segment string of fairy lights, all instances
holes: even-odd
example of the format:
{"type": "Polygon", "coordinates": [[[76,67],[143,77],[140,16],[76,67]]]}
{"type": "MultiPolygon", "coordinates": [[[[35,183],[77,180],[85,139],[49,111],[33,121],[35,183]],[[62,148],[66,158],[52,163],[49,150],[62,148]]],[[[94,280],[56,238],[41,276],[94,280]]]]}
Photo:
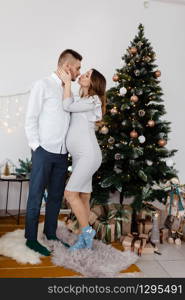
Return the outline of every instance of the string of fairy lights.
{"type": "Polygon", "coordinates": [[[23,126],[24,122],[25,114],[25,106],[26,106],[30,91],[27,91],[27,92],[8,95],[0,95],[0,130],[2,130],[9,134],[13,133],[14,132],[19,128],[23,126]]]}

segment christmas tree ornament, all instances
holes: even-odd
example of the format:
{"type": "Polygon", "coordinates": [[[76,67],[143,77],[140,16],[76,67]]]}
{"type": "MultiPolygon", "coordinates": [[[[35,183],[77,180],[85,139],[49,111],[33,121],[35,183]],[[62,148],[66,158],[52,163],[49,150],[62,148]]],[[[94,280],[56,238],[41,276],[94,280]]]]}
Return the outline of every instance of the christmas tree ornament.
{"type": "Polygon", "coordinates": [[[101,133],[106,135],[109,131],[108,127],[104,126],[103,126],[100,131],[101,133]]]}
{"type": "Polygon", "coordinates": [[[110,137],[108,140],[109,145],[110,144],[114,144],[115,140],[113,137],[110,137]]]}
{"type": "Polygon", "coordinates": [[[112,78],[114,82],[117,82],[119,80],[119,76],[116,74],[114,74],[113,78],[112,78]]]}
{"type": "Polygon", "coordinates": [[[68,169],[69,172],[72,172],[72,166],[69,166],[68,169]]]}
{"type": "Polygon", "coordinates": [[[134,95],[132,95],[130,99],[131,101],[135,103],[138,102],[139,99],[138,96],[134,95]]]}
{"type": "Polygon", "coordinates": [[[154,127],[155,125],[155,121],[153,120],[149,120],[147,123],[149,127],[154,127]]]}
{"type": "Polygon", "coordinates": [[[171,159],[169,159],[166,161],[166,165],[169,167],[173,167],[174,163],[175,162],[171,159]]]}
{"type": "Polygon", "coordinates": [[[145,116],[145,110],[141,109],[143,110],[139,110],[138,113],[138,115],[141,117],[145,116]]]}
{"type": "Polygon", "coordinates": [[[137,76],[141,75],[140,74],[140,69],[139,71],[138,69],[134,71],[134,74],[137,76]]]}
{"type": "Polygon", "coordinates": [[[129,53],[132,54],[136,54],[137,52],[137,48],[136,47],[133,47],[129,48],[129,53]]]}
{"type": "Polygon", "coordinates": [[[134,130],[130,132],[130,137],[133,138],[137,138],[138,137],[138,133],[134,130]]]}
{"type": "Polygon", "coordinates": [[[167,143],[167,141],[163,139],[161,139],[158,141],[158,145],[162,147],[164,147],[167,143]]]}
{"type": "Polygon", "coordinates": [[[116,161],[117,160],[120,160],[121,158],[121,154],[120,153],[116,153],[114,157],[116,161]]]}
{"type": "Polygon", "coordinates": [[[121,125],[122,124],[124,127],[127,123],[127,122],[126,120],[122,121],[121,125]]]}
{"type": "Polygon", "coordinates": [[[153,164],[154,163],[150,160],[146,160],[146,164],[149,166],[152,166],[153,164]]]}
{"type": "Polygon", "coordinates": [[[124,87],[122,87],[119,92],[121,93],[119,94],[123,96],[127,93],[127,89],[124,87]]]}
{"type": "Polygon", "coordinates": [[[117,107],[114,107],[110,110],[111,114],[112,115],[116,115],[118,112],[117,107]]]}
{"type": "Polygon", "coordinates": [[[146,140],[145,136],[142,135],[138,137],[138,139],[141,144],[145,142],[146,140]]]}
{"type": "Polygon", "coordinates": [[[158,70],[157,71],[156,70],[154,74],[155,76],[156,77],[160,77],[161,76],[161,72],[162,71],[158,70]]]}

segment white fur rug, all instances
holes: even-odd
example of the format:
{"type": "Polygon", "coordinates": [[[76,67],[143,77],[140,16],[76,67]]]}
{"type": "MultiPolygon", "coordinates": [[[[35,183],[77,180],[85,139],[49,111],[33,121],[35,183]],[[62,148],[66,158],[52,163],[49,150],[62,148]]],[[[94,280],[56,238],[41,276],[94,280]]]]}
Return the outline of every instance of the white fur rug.
{"type": "MultiPolygon", "coordinates": [[[[53,250],[52,253],[51,259],[54,264],[58,266],[62,266],[66,268],[74,270],[81,273],[86,277],[98,278],[107,277],[138,277],[139,272],[131,273],[118,273],[122,270],[126,269],[138,260],[138,256],[130,251],[125,251],[123,252],[116,249],[110,245],[107,245],[98,240],[94,240],[93,250],[87,249],[82,249],[77,251],[71,252],[59,242],[55,242],[47,241],[43,233],[43,223],[39,223],[38,238],[39,242],[46,246],[48,249],[53,250]]],[[[20,263],[24,263],[37,264],[41,263],[41,255],[30,249],[25,246],[24,230],[19,229],[12,232],[7,233],[0,238],[0,255],[11,257],[20,263]]],[[[57,236],[69,244],[72,245],[78,237],[75,234],[70,232],[65,226],[63,222],[59,221],[58,223],[57,236]]]]}

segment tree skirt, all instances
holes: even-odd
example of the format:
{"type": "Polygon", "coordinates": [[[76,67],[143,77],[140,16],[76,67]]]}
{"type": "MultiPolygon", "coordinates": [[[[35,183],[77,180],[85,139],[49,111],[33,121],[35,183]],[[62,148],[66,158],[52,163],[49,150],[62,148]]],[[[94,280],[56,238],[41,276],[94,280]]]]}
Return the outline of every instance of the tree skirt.
{"type": "MultiPolygon", "coordinates": [[[[107,245],[98,240],[94,240],[93,250],[87,249],[82,249],[77,251],[71,252],[59,242],[55,242],[47,241],[43,233],[43,223],[39,223],[38,240],[49,249],[52,250],[51,260],[55,265],[64,267],[80,273],[86,277],[98,278],[107,277],[118,277],[120,276],[125,277],[129,276],[120,275],[119,272],[127,268],[138,260],[138,256],[130,251],[125,251],[123,252],[116,249],[110,245],[107,245]]],[[[41,263],[41,255],[33,251],[25,246],[24,230],[19,229],[12,232],[7,233],[0,238],[0,255],[8,256],[20,263],[24,263],[37,264],[41,263]]],[[[77,237],[75,234],[70,232],[65,226],[63,222],[59,221],[58,223],[57,236],[72,245],[76,241],[77,237]]],[[[130,277],[134,277],[133,273],[130,277]]]]}

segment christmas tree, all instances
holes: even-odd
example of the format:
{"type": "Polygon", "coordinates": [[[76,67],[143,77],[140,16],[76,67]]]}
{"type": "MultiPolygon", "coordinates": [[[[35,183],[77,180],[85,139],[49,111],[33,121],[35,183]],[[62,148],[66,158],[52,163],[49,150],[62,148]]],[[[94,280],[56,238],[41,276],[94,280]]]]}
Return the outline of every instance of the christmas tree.
{"type": "Polygon", "coordinates": [[[93,178],[93,191],[92,198],[94,202],[102,203],[107,201],[111,192],[119,191],[121,203],[124,197],[134,197],[134,202],[133,206],[137,209],[141,209],[143,201],[152,201],[157,199],[161,202],[165,202],[167,197],[167,192],[158,186],[175,176],[177,172],[174,168],[174,164],[171,158],[177,150],[167,150],[168,135],[170,131],[170,122],[164,121],[165,110],[162,90],[159,84],[160,71],[155,63],[155,53],[149,41],[144,37],[144,28],[141,23],[138,28],[138,33],[133,40],[122,58],[124,66],[116,70],[116,74],[113,76],[114,86],[107,91],[107,111],[102,121],[97,125],[96,130],[97,137],[103,154],[103,161],[101,166],[93,178]]]}

